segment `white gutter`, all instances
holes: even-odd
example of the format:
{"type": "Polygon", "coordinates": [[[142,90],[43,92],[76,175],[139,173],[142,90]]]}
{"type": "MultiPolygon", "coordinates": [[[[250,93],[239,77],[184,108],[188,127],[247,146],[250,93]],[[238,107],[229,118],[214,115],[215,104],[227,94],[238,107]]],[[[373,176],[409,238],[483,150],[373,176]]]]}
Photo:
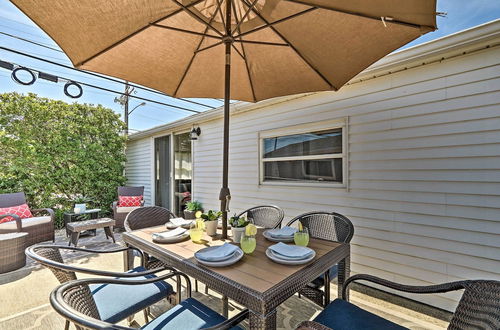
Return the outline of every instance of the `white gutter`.
{"type": "MultiPolygon", "coordinates": [[[[478,50],[500,44],[500,18],[493,21],[418,45],[399,51],[389,54],[366,69],[349,81],[347,85],[355,84],[355,83],[430,63],[465,54],[478,50]]],[[[171,131],[180,126],[187,126],[204,122],[215,119],[222,118],[222,107],[210,110],[183,118],[179,120],[136,133],[129,135],[129,140],[135,140],[154,135],[166,131],[171,131]]],[[[293,95],[275,98],[254,103],[242,102],[236,102],[231,105],[231,113],[237,113],[247,111],[254,110],[274,104],[285,102],[291,100],[322,93],[322,92],[309,93],[293,95]]]]}

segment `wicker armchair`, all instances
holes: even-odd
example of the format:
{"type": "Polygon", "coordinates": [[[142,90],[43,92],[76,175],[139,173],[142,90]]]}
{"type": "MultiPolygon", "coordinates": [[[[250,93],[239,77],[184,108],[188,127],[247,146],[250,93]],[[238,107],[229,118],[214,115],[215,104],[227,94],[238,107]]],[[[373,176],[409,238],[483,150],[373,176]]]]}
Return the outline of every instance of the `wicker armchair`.
{"type": "MultiPolygon", "coordinates": [[[[131,207],[121,207],[118,205],[118,201],[116,201],[111,204],[111,208],[113,209],[113,218],[116,222],[115,227],[119,228],[123,228],[124,224],[124,221],[130,211],[131,212],[133,210],[143,206],[145,201],[142,199],[141,206],[131,207]]],[[[118,187],[118,196],[144,196],[144,186],[137,187],[127,186],[118,187]]]]}
{"type": "Polygon", "coordinates": [[[447,329],[472,329],[495,330],[500,329],[500,281],[486,280],[468,280],[428,286],[412,286],[399,284],[373,276],[360,273],[349,278],[344,285],[342,299],[337,299],[330,303],[313,321],[336,330],[348,329],[350,330],[363,329],[407,329],[364,310],[344,300],[346,295],[348,285],[356,281],[367,281],[396,290],[409,293],[422,294],[442,293],[459,290],[465,290],[447,329]]]}
{"type": "MultiPolygon", "coordinates": [[[[41,209],[29,209],[35,215],[40,215],[30,218],[20,219],[17,215],[1,215],[0,220],[8,216],[10,216],[15,219],[15,221],[5,222],[0,224],[0,234],[4,234],[18,232],[27,232],[28,236],[26,244],[28,246],[41,242],[52,240],[55,241],[54,222],[55,215],[53,210],[49,208],[43,208],[41,209]],[[40,216],[43,213],[48,215],[40,216]]],[[[0,208],[6,208],[21,205],[27,203],[25,195],[22,191],[17,193],[0,194],[0,208]]]]}
{"type": "MultiPolygon", "coordinates": [[[[290,225],[299,220],[304,227],[308,229],[310,237],[331,241],[337,241],[347,243],[351,242],[354,232],[354,226],[348,218],[340,214],[333,212],[310,212],[297,216],[288,223],[290,225]]],[[[310,283],[305,287],[299,291],[299,294],[304,296],[322,307],[326,306],[330,302],[329,291],[329,284],[330,280],[336,277],[338,273],[338,265],[335,265],[327,272],[310,283]]]]}
{"type": "MultiPolygon", "coordinates": [[[[191,297],[191,284],[189,279],[185,274],[175,271],[156,278],[138,281],[128,281],[116,279],[90,279],[73,281],[60,285],[51,293],[50,298],[51,305],[57,312],[68,320],[75,323],[78,329],[90,328],[95,329],[134,329],[128,327],[120,326],[108,321],[103,320],[96,305],[96,301],[90,293],[92,285],[120,285],[126,287],[140,287],[146,285],[153,285],[161,281],[175,277],[179,288],[182,277],[185,281],[187,298],[172,308],[146,324],[141,329],[149,330],[158,329],[208,329],[212,330],[219,329],[241,329],[236,325],[248,317],[248,310],[244,310],[229,320],[219,314],[195,299],[191,297]]],[[[179,300],[181,290],[179,289],[179,300]]]]}
{"type": "MultiPolygon", "coordinates": [[[[157,206],[149,206],[135,209],[128,214],[124,222],[125,231],[130,232],[134,230],[151,227],[165,225],[170,219],[176,217],[171,211],[165,208],[157,206]]],[[[146,268],[149,269],[166,266],[164,263],[155,258],[146,255],[146,268]]]]}
{"type": "MultiPolygon", "coordinates": [[[[154,273],[166,270],[174,270],[168,267],[164,267],[151,270],[146,270],[144,266],[144,258],[142,253],[138,249],[125,247],[111,250],[96,250],[72,247],[53,245],[37,245],[26,249],[26,255],[35,260],[44,266],[50,269],[57,279],[61,284],[69,282],[77,279],[76,273],[80,273],[124,279],[131,279],[139,281],[158,278],[154,273]],[[112,253],[123,252],[129,250],[133,250],[141,256],[141,266],[135,268],[127,272],[117,272],[97,270],[73,266],[68,265],[64,263],[60,250],[79,251],[89,253],[112,253]]],[[[157,282],[154,284],[146,285],[142,287],[128,287],[111,284],[101,285],[90,285],[88,288],[94,302],[94,306],[103,320],[110,322],[118,322],[127,318],[134,314],[143,310],[146,321],[148,320],[148,310],[149,306],[165,298],[172,300],[175,294],[171,285],[165,282],[157,282]],[[112,299],[116,299],[120,303],[112,303],[112,299]]],[[[69,328],[69,321],[67,321],[65,330],[69,328]]]]}
{"type": "Polygon", "coordinates": [[[284,211],[277,206],[269,205],[263,206],[258,206],[250,208],[237,215],[242,217],[246,212],[247,218],[254,224],[266,228],[279,228],[284,217],[284,211]]]}

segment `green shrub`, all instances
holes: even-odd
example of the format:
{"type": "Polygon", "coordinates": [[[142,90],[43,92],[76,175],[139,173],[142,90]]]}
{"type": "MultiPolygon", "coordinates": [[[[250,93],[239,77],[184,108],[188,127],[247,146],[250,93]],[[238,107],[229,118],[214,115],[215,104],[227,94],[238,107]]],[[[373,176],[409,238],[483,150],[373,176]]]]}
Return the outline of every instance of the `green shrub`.
{"type": "Polygon", "coordinates": [[[125,137],[121,135],[124,126],[118,115],[111,110],[100,105],[72,104],[40,97],[34,94],[23,95],[16,93],[0,94],[0,193],[22,191],[26,193],[31,208],[49,207],[56,210],[58,228],[62,223],[62,210],[73,209],[74,199],[80,196],[89,196],[93,202],[92,206],[103,209],[103,215],[110,214],[110,205],[116,197],[116,188],[126,182],[123,174],[125,158],[125,137]]]}

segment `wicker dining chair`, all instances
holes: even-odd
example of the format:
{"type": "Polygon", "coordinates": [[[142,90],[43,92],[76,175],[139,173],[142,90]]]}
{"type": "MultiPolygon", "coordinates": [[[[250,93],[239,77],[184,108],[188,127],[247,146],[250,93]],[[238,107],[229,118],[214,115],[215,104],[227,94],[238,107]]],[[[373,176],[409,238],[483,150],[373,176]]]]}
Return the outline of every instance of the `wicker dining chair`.
{"type": "MultiPolygon", "coordinates": [[[[140,287],[146,285],[153,285],[161,281],[176,277],[176,281],[179,287],[182,277],[186,283],[186,294],[187,298],[140,328],[145,330],[162,329],[208,329],[212,330],[235,329],[242,329],[236,325],[248,317],[248,310],[243,311],[230,319],[225,318],[197,300],[191,297],[191,283],[188,276],[182,273],[175,271],[155,278],[138,281],[129,281],[117,279],[89,279],[72,281],[61,285],[52,291],[50,298],[51,304],[55,311],[71,322],[75,323],[78,330],[87,328],[96,329],[135,329],[117,325],[102,318],[96,305],[96,301],[90,293],[92,285],[120,285],[126,287],[140,287]]],[[[110,301],[120,303],[111,297],[110,301]]],[[[179,288],[178,292],[179,300],[181,291],[179,288]]]]}
{"type": "MultiPolygon", "coordinates": [[[[124,224],[125,230],[129,232],[140,229],[157,226],[162,226],[166,224],[172,218],[177,217],[171,211],[163,207],[157,206],[148,206],[136,209],[130,212],[125,219],[124,224]]],[[[150,256],[146,255],[146,268],[151,269],[160,267],[167,266],[167,265],[155,258],[150,256]]]]}
{"type": "Polygon", "coordinates": [[[407,293],[424,294],[442,293],[459,290],[464,290],[461,298],[448,327],[449,330],[467,329],[500,330],[500,281],[488,280],[467,280],[427,286],[416,286],[404,285],[366,274],[358,274],[349,278],[344,285],[341,299],[336,299],[329,304],[313,321],[327,327],[337,330],[354,330],[361,329],[365,330],[376,329],[407,329],[345,301],[348,285],[356,281],[366,281],[389,288],[407,293]]]}
{"type": "MultiPolygon", "coordinates": [[[[144,267],[145,262],[142,252],[132,247],[127,247],[110,250],[97,250],[74,247],[54,245],[38,245],[26,248],[26,255],[33,259],[44,266],[50,269],[57,279],[61,284],[77,279],[76,273],[80,273],[124,279],[137,280],[155,279],[157,277],[154,273],[167,270],[173,271],[173,268],[165,267],[149,270],[144,267]],[[135,250],[141,257],[141,266],[135,268],[127,272],[118,272],[98,270],[68,265],[64,263],[61,250],[77,251],[95,254],[123,252],[129,250],[135,250]]],[[[106,285],[90,285],[89,291],[92,296],[98,312],[102,319],[109,322],[118,322],[127,318],[134,314],[143,310],[146,321],[148,320],[149,306],[165,298],[173,300],[175,293],[172,286],[165,282],[158,282],[138,289],[138,287],[126,287],[112,284],[106,285]]],[[[66,321],[65,329],[69,328],[69,321],[66,321]]]]}
{"type": "Polygon", "coordinates": [[[284,211],[280,207],[272,205],[266,205],[262,206],[256,206],[248,209],[244,211],[237,215],[239,217],[246,214],[248,220],[257,226],[260,226],[266,228],[277,228],[281,227],[281,223],[284,217],[284,211]]]}
{"type": "MultiPolygon", "coordinates": [[[[299,220],[304,227],[308,229],[310,237],[324,240],[341,242],[346,243],[350,242],[354,233],[354,227],[351,221],[346,217],[340,214],[333,212],[316,211],[302,214],[292,219],[288,224],[288,227],[299,220]]],[[[338,273],[338,265],[335,265],[323,275],[317,278],[299,291],[299,294],[304,296],[322,307],[326,306],[329,302],[329,284],[330,280],[336,277],[338,273]]]]}

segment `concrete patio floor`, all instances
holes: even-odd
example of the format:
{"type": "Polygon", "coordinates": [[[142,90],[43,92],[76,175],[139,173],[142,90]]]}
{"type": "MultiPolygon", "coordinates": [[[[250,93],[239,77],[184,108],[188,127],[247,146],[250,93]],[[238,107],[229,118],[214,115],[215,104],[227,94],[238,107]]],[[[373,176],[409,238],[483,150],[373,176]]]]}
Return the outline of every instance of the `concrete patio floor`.
{"type": "MultiPolygon", "coordinates": [[[[64,319],[54,312],[49,303],[49,293],[59,283],[50,271],[35,264],[32,260],[28,260],[27,266],[19,270],[5,274],[0,274],[0,329],[4,330],[25,329],[64,329],[64,319]]],[[[448,323],[444,321],[352,290],[350,301],[363,308],[411,329],[445,329],[448,323]]],[[[306,299],[302,299],[295,295],[287,300],[278,310],[278,329],[294,329],[297,324],[304,320],[311,319],[320,312],[320,308],[306,299]]],[[[123,267],[121,254],[85,255],[75,253],[64,256],[73,263],[91,268],[121,271],[123,267]]],[[[98,229],[98,235],[94,237],[82,237],[79,243],[80,247],[103,249],[120,246],[121,235],[117,233],[117,245],[106,240],[102,231],[98,229]]],[[[200,283],[200,292],[194,292],[193,296],[220,312],[222,307],[217,293],[210,290],[208,295],[203,294],[204,286],[200,283]]],[[[161,302],[152,307],[152,313],[157,315],[171,306],[166,302],[161,302]]],[[[68,244],[63,232],[58,232],[56,243],[61,244],[68,244]]],[[[230,316],[237,313],[242,307],[230,302],[230,316]]],[[[144,323],[142,313],[136,315],[133,326],[138,326],[144,323]]],[[[331,296],[333,300],[336,296],[336,286],[332,285],[331,296]]],[[[89,277],[81,274],[80,278],[89,277]]]]}

